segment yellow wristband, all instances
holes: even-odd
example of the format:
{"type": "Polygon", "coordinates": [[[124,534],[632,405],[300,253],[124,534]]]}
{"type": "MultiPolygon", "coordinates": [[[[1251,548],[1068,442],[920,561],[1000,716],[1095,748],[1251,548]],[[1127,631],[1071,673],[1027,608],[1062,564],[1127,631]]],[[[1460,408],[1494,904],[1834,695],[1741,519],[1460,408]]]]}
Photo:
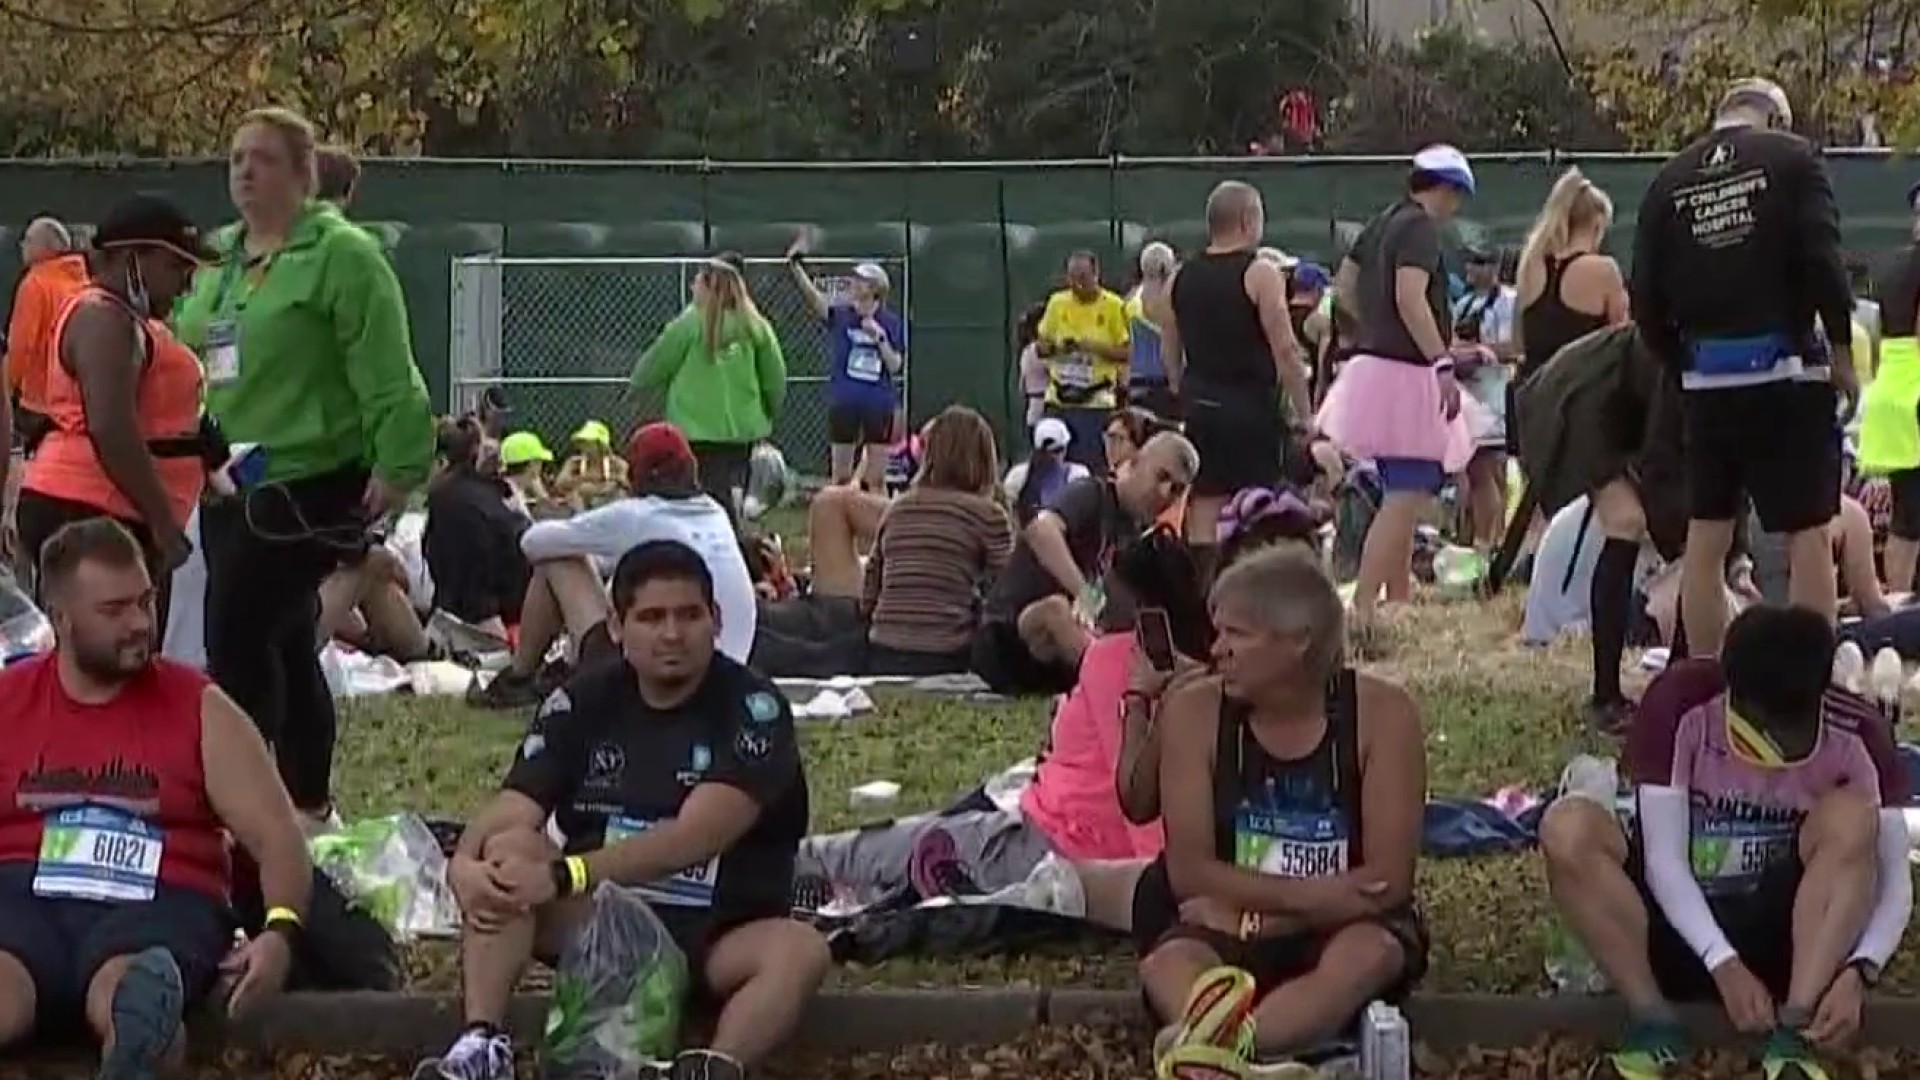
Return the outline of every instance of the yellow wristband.
{"type": "Polygon", "coordinates": [[[572,856],[565,859],[565,863],[571,883],[571,890],[574,895],[581,895],[585,893],[589,884],[589,877],[587,865],[585,859],[580,856],[572,856]]]}
{"type": "Polygon", "coordinates": [[[262,925],[271,925],[277,922],[282,923],[290,923],[297,927],[303,927],[304,923],[301,917],[293,910],[285,907],[273,907],[268,909],[262,925]]]}

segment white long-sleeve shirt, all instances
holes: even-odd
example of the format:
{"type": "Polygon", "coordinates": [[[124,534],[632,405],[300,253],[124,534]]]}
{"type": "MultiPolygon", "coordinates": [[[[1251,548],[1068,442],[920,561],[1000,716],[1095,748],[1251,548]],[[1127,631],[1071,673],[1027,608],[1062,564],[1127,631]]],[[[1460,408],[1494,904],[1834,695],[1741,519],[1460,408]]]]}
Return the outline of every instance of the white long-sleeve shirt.
{"type": "Polygon", "coordinates": [[[532,524],[521,537],[521,548],[531,564],[578,556],[590,558],[603,577],[610,573],[621,556],[639,544],[656,540],[679,540],[701,555],[713,577],[720,624],[718,647],[723,654],[745,664],[753,647],[757,621],[757,601],[744,556],[728,515],[718,503],[704,494],[688,498],[672,499],[650,496],[625,498],[567,519],[532,524]]]}

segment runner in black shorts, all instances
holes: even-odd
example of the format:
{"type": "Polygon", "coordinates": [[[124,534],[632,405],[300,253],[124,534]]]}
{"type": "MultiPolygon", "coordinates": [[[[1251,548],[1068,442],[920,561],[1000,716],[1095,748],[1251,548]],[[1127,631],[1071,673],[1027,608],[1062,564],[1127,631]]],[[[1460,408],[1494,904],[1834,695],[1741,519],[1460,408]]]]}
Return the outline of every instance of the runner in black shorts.
{"type": "Polygon", "coordinates": [[[1691,522],[1683,567],[1682,610],[1691,649],[1702,656],[1717,652],[1726,623],[1721,570],[1749,498],[1764,529],[1790,535],[1793,602],[1834,618],[1837,602],[1833,555],[1824,530],[1840,508],[1839,402],[1850,411],[1858,389],[1850,354],[1853,298],[1839,247],[1839,213],[1820,156],[1808,143],[1789,132],[1793,116],[1784,93],[1772,81],[1753,79],[1738,83],[1724,96],[1713,130],[1674,157],[1651,183],[1638,215],[1631,293],[1632,313],[1645,341],[1681,373],[1691,522]]]}
{"type": "Polygon", "coordinates": [[[1256,257],[1266,221],[1259,191],[1240,181],[1225,181],[1215,188],[1207,201],[1208,245],[1176,270],[1171,287],[1172,320],[1163,329],[1162,349],[1170,383],[1184,409],[1185,431],[1201,460],[1184,528],[1205,579],[1213,573],[1218,513],[1224,502],[1245,487],[1272,487],[1281,480],[1290,424],[1303,426],[1312,414],[1307,367],[1293,333],[1284,274],[1276,264],[1256,257]]]}
{"type": "Polygon", "coordinates": [[[695,989],[721,1002],[710,1048],[683,1052],[674,1074],[733,1080],[783,1042],[831,964],[823,937],[790,917],[795,851],[808,826],[808,792],[788,704],[774,685],[718,652],[714,579],[700,553],[676,540],[643,542],[620,559],[611,585],[622,661],[585,668],[541,705],[498,796],[466,829],[447,874],[467,920],[462,942],[468,1028],[444,1056],[421,1071],[453,1080],[513,1080],[513,1048],[502,1026],[513,989],[531,954],[556,957],[582,928],[595,885],[604,881],[643,901],[658,915],[687,958],[695,989]],[[557,847],[542,830],[550,815],[566,842],[557,847]]]}

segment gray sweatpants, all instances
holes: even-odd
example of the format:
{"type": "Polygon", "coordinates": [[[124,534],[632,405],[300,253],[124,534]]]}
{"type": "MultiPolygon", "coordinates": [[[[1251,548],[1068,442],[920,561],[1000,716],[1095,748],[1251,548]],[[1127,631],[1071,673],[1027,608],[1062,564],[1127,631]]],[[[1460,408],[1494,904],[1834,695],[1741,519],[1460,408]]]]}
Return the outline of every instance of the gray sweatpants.
{"type": "Polygon", "coordinates": [[[958,859],[969,877],[985,893],[1025,882],[1036,866],[1052,851],[1051,843],[1039,830],[1029,827],[1020,816],[1000,811],[969,811],[952,815],[924,814],[873,827],[803,839],[796,856],[796,875],[816,874],[868,900],[911,887],[909,868],[916,847],[936,828],[951,836],[958,859]]]}

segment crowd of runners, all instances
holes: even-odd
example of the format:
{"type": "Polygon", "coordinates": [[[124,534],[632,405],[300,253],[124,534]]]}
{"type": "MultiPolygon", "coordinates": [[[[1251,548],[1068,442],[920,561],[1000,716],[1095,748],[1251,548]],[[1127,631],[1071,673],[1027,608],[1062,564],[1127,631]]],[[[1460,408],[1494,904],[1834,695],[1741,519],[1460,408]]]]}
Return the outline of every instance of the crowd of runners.
{"type": "Polygon", "coordinates": [[[330,820],[335,706],[318,663],[325,583],[381,551],[380,527],[423,487],[430,513],[500,538],[436,569],[519,645],[478,701],[532,714],[523,740],[502,753],[503,785],[452,849],[448,880],[463,912],[464,1033],[421,1073],[451,1080],[506,1080],[516,1069],[507,1000],[527,962],[563,956],[604,884],[628,890],[657,912],[718,1015],[708,1044],[651,1067],[682,1080],[739,1077],[790,1037],[834,957],[794,904],[809,888],[899,882],[924,899],[992,892],[1054,855],[1075,871],[1087,918],[1134,937],[1163,1078],[1296,1074],[1371,1002],[1406,995],[1428,962],[1416,878],[1427,780],[1419,701],[1352,664],[1390,646],[1393,605],[1411,598],[1415,542],[1444,488],[1467,487],[1465,539],[1488,550],[1584,496],[1605,535],[1591,578],[1595,725],[1622,738],[1630,804],[1570,791],[1545,813],[1540,839],[1558,912],[1628,1006],[1629,1029],[1598,1065],[1625,1080],[1674,1075],[1687,1050],[1675,1003],[1717,999],[1775,1079],[1824,1077],[1818,1051],[1847,1043],[1912,913],[1903,779],[1886,715],[1830,680],[1839,640],[1835,539],[1851,468],[1883,483],[1892,511],[1879,585],[1910,593],[1920,530],[1920,255],[1881,281],[1879,334],[1859,336],[1832,189],[1777,85],[1750,79],[1729,89],[1708,132],[1663,167],[1639,206],[1630,278],[1602,251],[1613,204],[1577,171],[1559,180],[1506,284],[1493,253],[1473,253],[1456,297],[1444,228],[1476,190],[1471,162],[1447,145],[1413,155],[1404,191],[1329,269],[1266,250],[1261,194],[1233,180],[1212,191],[1203,250],[1147,246],[1133,297],[1108,293],[1086,255],[1025,333],[1036,390],[1028,471],[1005,479],[991,426],[956,404],[922,428],[913,478],[896,497],[860,454],[891,435],[909,340],[878,266],[832,298],[789,256],[833,347],[833,488],[814,501],[814,598],[743,528],[742,489],[781,408],[784,358],[733,257],[717,255],[633,377],[668,391],[669,420],[580,440],[606,504],[535,524],[526,506],[545,448],[478,415],[437,426],[412,357],[401,290],[376,240],[346,217],[352,175],[325,190],[312,126],[280,109],[251,114],[234,137],[229,180],[239,223],[207,236],[163,198],[129,197],[102,221],[83,257],[47,228],[30,231],[52,300],[22,307],[9,356],[33,438],[13,522],[54,629],[54,651],[0,669],[0,1044],[84,1022],[103,1042],[101,1077],[144,1079],[178,1057],[185,1008],[217,991],[239,1012],[285,985],[310,914],[313,873],[302,837],[330,820]],[[808,789],[789,704],[758,659],[782,607],[849,599],[864,659],[909,674],[973,671],[1003,693],[1060,694],[1051,753],[1016,814],[968,808],[843,838],[808,838],[808,789]],[[1638,566],[1658,557],[1680,565],[1668,669],[1630,706],[1619,678],[1638,566]],[[1364,474],[1381,493],[1345,600],[1321,550],[1326,500],[1364,474]],[[1785,537],[1791,602],[1730,611],[1729,567],[1764,534],[1785,537]],[[158,656],[169,601],[202,617],[203,664],[158,656]],[[1530,491],[1516,527],[1507,524],[1509,454],[1530,491]],[[176,573],[198,553],[205,584],[183,591],[176,573]]]}

